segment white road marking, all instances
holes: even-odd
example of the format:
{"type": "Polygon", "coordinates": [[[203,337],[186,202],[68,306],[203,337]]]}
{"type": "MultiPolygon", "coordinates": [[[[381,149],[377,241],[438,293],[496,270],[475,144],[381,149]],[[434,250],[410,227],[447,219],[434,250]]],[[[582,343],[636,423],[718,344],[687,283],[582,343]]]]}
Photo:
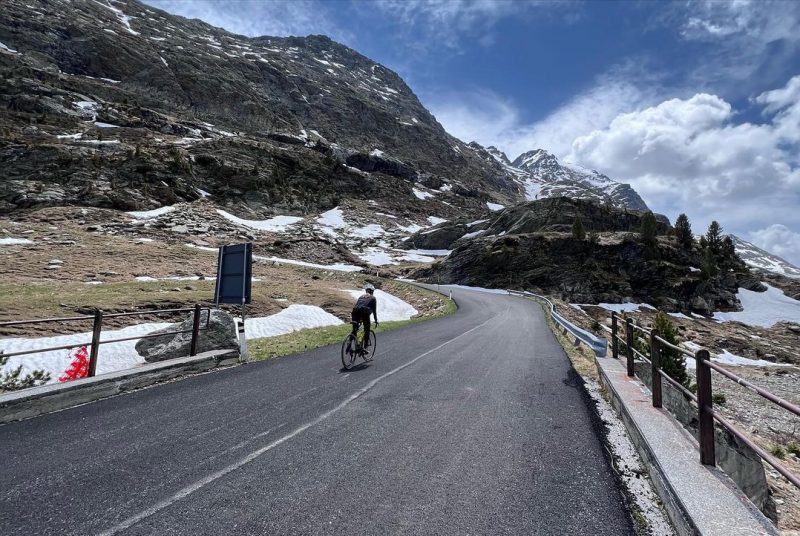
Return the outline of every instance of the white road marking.
{"type": "Polygon", "coordinates": [[[247,464],[267,452],[327,419],[367,392],[382,380],[404,369],[448,344],[457,340],[485,325],[494,318],[490,318],[484,322],[424,353],[369,382],[366,386],[356,391],[335,407],[296,429],[290,433],[251,453],[222,469],[181,489],[171,496],[165,499],[112,527],[100,533],[99,536],[112,536],[131,527],[143,520],[157,513],[198,490],[247,464]]]}

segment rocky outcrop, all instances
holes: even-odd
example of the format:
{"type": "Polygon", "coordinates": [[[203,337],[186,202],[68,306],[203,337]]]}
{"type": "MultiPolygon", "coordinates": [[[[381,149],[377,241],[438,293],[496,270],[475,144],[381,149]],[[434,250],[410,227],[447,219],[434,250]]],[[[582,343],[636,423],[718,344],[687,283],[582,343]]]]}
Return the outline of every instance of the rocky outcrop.
{"type": "MultiPolygon", "coordinates": [[[[239,344],[236,335],[236,328],[234,318],[223,310],[211,310],[208,328],[200,331],[197,351],[200,353],[215,350],[229,350],[235,353],[239,352],[239,344]]],[[[155,362],[190,356],[191,332],[187,333],[173,334],[139,340],[135,347],[137,352],[148,362],[155,362]]],[[[181,323],[153,332],[153,334],[175,331],[192,330],[193,318],[191,317],[181,323]]],[[[205,314],[202,316],[201,327],[205,329],[206,321],[205,314]]]]}
{"type": "Polygon", "coordinates": [[[456,242],[466,235],[485,229],[488,224],[489,220],[484,220],[479,223],[475,223],[469,219],[460,219],[453,221],[449,221],[438,225],[432,228],[416,232],[400,244],[400,248],[409,249],[450,250],[456,242]]]}
{"type": "Polygon", "coordinates": [[[443,282],[493,288],[515,288],[541,291],[576,303],[623,302],[645,302],[668,311],[680,311],[707,314],[722,310],[737,310],[740,306],[736,294],[739,284],[758,285],[743,264],[714,278],[704,279],[700,273],[701,255],[698,249],[683,249],[668,234],[670,230],[666,222],[659,222],[660,235],[655,246],[643,245],[638,234],[642,213],[623,210],[586,201],[557,198],[528,203],[507,209],[492,220],[485,232],[456,242],[454,251],[443,261],[418,272],[415,277],[438,277],[443,282]],[[577,213],[581,216],[584,228],[594,236],[583,240],[572,238],[571,227],[577,213]]]}

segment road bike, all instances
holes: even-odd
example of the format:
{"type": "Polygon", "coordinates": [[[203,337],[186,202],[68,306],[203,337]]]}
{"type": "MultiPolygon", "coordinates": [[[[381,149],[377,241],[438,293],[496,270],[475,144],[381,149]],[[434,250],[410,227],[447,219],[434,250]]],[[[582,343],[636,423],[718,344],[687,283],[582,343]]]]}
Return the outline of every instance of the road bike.
{"type": "Polygon", "coordinates": [[[355,333],[353,332],[349,333],[342,343],[341,359],[344,369],[348,370],[353,367],[358,357],[362,357],[366,363],[373,360],[376,347],[376,338],[374,330],[371,329],[369,333],[369,343],[366,348],[362,346],[363,334],[363,329],[360,322],[351,322],[355,329],[355,333]]]}

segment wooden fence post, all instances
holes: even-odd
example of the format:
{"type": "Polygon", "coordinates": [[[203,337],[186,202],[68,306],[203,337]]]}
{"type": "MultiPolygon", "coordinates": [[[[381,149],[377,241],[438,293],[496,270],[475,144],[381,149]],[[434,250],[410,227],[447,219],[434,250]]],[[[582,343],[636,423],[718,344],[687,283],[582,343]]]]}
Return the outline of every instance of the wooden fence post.
{"type": "Polygon", "coordinates": [[[94,314],[93,329],[89,361],[88,377],[95,377],[99,352],[103,313],[101,309],[96,309],[94,314]]]}
{"type": "Polygon", "coordinates": [[[633,377],[635,373],[633,348],[634,340],[634,335],[633,318],[627,318],[626,323],[626,333],[627,375],[629,377],[633,377]]]}
{"type": "Polygon", "coordinates": [[[715,454],[712,387],[711,378],[711,370],[707,363],[710,357],[708,351],[701,349],[696,352],[696,376],[697,386],[698,420],[699,425],[698,436],[700,447],[701,463],[705,465],[715,465],[715,454]]]}
{"type": "Polygon", "coordinates": [[[662,395],[661,360],[661,351],[660,344],[657,338],[658,333],[654,328],[650,334],[650,345],[651,373],[652,379],[651,383],[652,401],[653,408],[662,408],[662,395]]]}
{"type": "Polygon", "coordinates": [[[201,311],[201,306],[198,304],[196,304],[194,310],[193,320],[191,341],[190,350],[190,356],[194,356],[197,355],[198,338],[199,334],[201,311]]]}
{"type": "Polygon", "coordinates": [[[619,359],[619,354],[618,331],[618,318],[616,312],[612,312],[612,355],[614,359],[619,359]]]}

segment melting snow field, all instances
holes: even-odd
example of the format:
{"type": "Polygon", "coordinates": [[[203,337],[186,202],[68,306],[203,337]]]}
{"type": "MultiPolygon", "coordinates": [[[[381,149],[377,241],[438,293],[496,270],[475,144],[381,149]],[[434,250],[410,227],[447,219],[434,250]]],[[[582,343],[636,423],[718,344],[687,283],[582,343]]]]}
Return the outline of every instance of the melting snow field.
{"type": "Polygon", "coordinates": [[[233,223],[254,229],[273,232],[283,232],[290,226],[297,223],[303,219],[302,217],[284,216],[278,216],[265,220],[248,220],[239,218],[222,210],[217,209],[216,212],[233,223]]]}
{"type": "Polygon", "coordinates": [[[171,212],[175,210],[174,206],[166,206],[147,211],[135,211],[127,212],[127,214],[133,217],[138,220],[141,219],[151,219],[171,212]]]}
{"type": "MultiPolygon", "coordinates": [[[[378,305],[377,312],[379,321],[394,321],[407,320],[418,314],[417,310],[405,301],[379,289],[376,289],[374,294],[378,305]]],[[[365,292],[362,290],[344,290],[355,300],[365,292]]]]}
{"type": "MultiPolygon", "coordinates": [[[[764,360],[757,359],[751,359],[736,355],[731,353],[724,349],[721,354],[717,354],[710,359],[715,362],[723,365],[740,366],[770,367],[775,366],[787,366],[784,364],[776,363],[764,360]]],[[[694,342],[685,342],[681,344],[693,353],[702,347],[694,342]]],[[[687,357],[685,361],[687,370],[696,368],[696,363],[694,359],[687,357]]]]}
{"type": "Polygon", "coordinates": [[[713,319],[721,322],[736,321],[753,326],[770,327],[779,322],[784,321],[800,323],[800,301],[794,299],[785,295],[783,291],[767,284],[767,291],[762,293],[751,291],[744,289],[739,289],[737,296],[744,310],[740,312],[715,312],[713,319]]]}
{"type": "Polygon", "coordinates": [[[293,304],[276,314],[259,318],[245,319],[245,332],[247,339],[271,337],[309,328],[343,324],[341,320],[319,307],[309,305],[293,304]]]}

